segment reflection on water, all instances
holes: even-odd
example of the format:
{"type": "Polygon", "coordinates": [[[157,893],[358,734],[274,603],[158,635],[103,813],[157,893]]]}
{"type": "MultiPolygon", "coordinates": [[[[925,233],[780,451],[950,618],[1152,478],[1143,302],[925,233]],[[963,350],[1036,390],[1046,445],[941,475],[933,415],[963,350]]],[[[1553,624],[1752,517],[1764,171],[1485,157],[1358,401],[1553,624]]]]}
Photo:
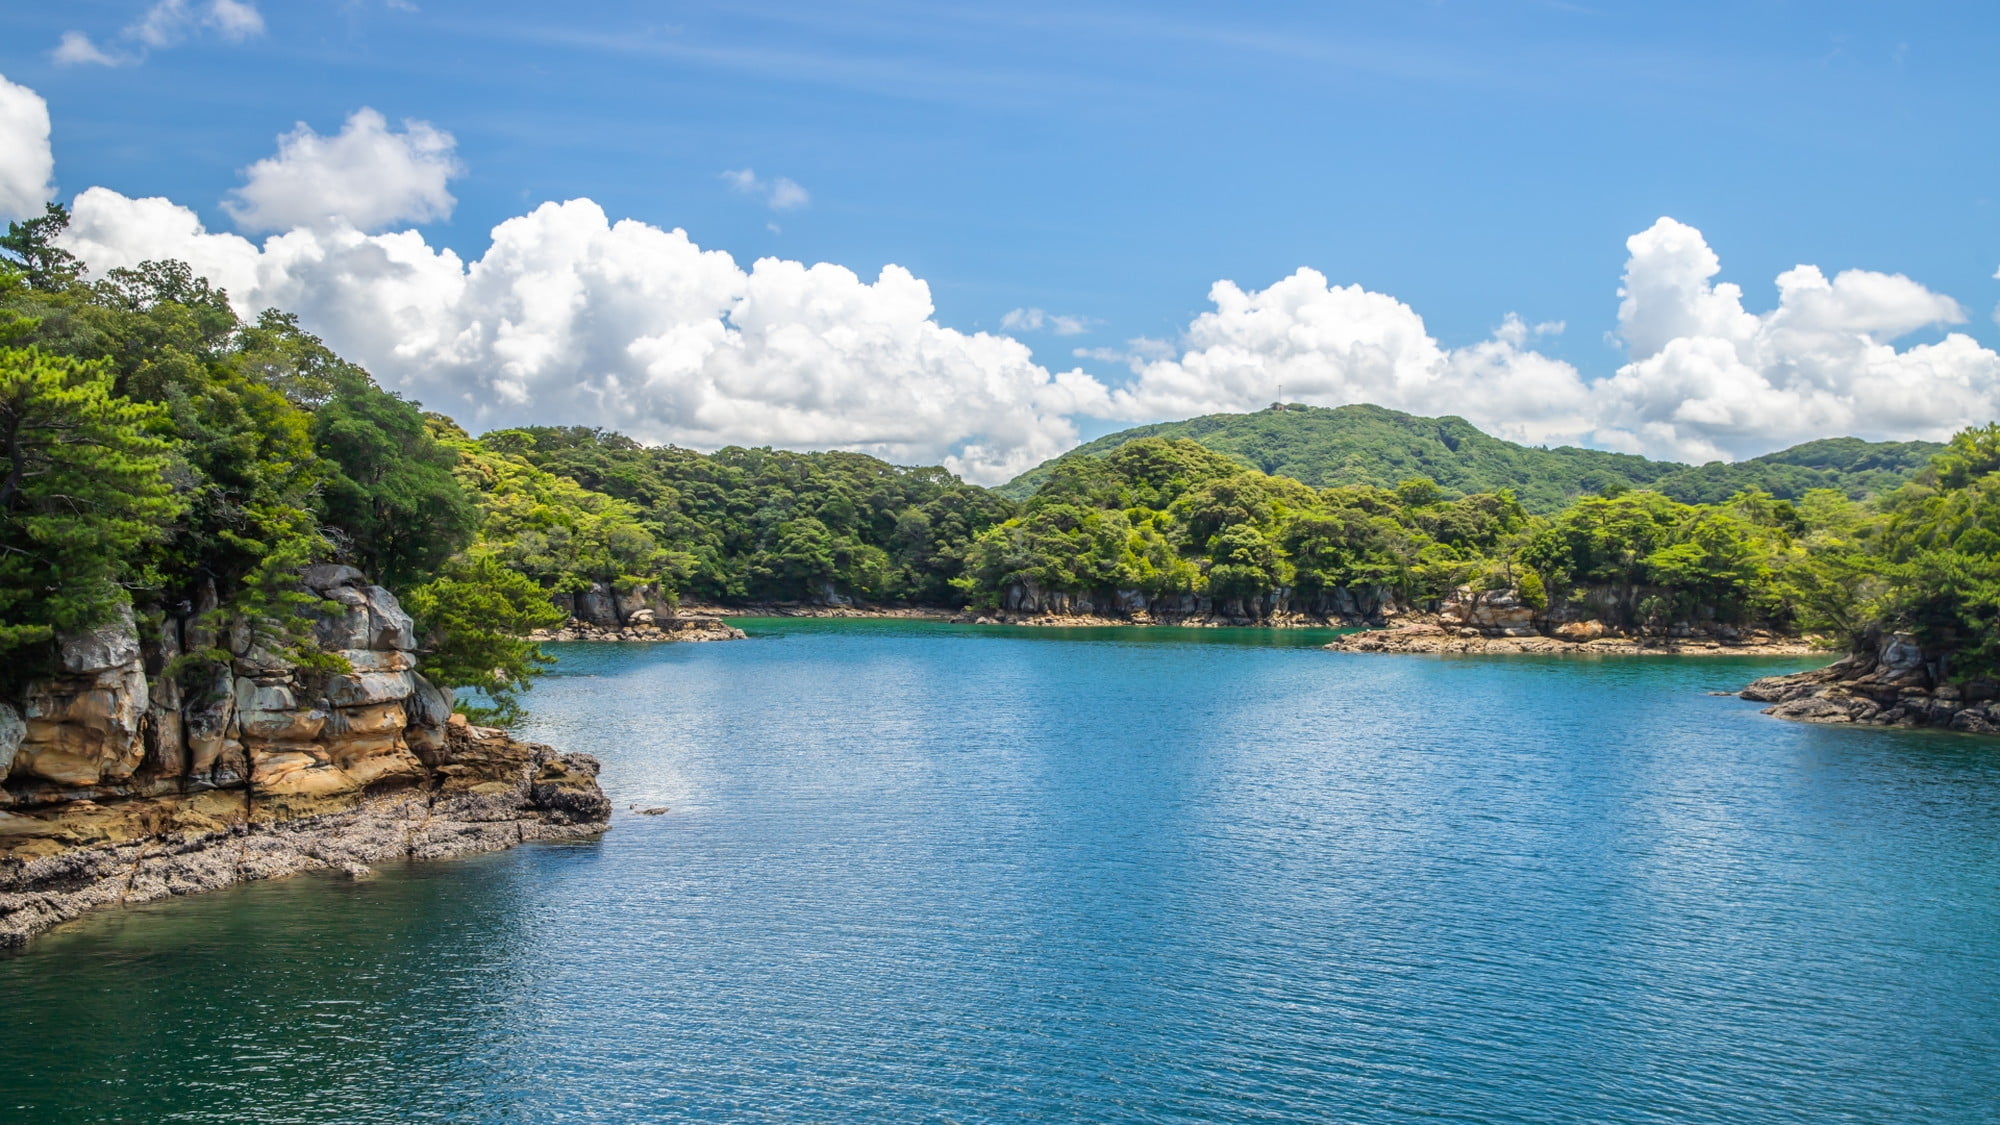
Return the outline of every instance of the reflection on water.
{"type": "Polygon", "coordinates": [[[561,670],[536,691],[532,737],[600,755],[617,806],[669,806],[666,816],[620,814],[605,840],[387,870],[370,882],[307,878],[98,916],[48,936],[0,966],[0,1119],[28,1121],[1401,1121],[1990,1121],[2000,1038],[2000,901],[2000,755],[1974,738],[1793,726],[1707,694],[1796,661],[1377,658],[1301,650],[1326,638],[1306,631],[992,629],[903,622],[749,621],[751,642],[676,646],[561,645],[561,670]]]}

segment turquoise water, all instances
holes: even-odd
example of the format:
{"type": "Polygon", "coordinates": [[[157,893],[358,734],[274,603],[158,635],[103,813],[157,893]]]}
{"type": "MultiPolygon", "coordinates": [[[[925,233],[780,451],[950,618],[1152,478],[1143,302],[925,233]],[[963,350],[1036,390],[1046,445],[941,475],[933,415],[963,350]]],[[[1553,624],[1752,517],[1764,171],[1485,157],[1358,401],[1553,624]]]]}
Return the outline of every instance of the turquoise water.
{"type": "Polygon", "coordinates": [[[560,671],[535,691],[532,737],[600,755],[619,816],[605,840],[400,868],[364,884],[307,878],[104,915],[56,932],[0,965],[0,1118],[22,1122],[654,1121],[1863,1122],[2000,1120],[2000,741],[1786,725],[1707,692],[1801,663],[1720,659],[1448,659],[1327,654],[1301,633],[994,630],[900,622],[753,622],[751,642],[671,646],[562,645],[560,671]]]}

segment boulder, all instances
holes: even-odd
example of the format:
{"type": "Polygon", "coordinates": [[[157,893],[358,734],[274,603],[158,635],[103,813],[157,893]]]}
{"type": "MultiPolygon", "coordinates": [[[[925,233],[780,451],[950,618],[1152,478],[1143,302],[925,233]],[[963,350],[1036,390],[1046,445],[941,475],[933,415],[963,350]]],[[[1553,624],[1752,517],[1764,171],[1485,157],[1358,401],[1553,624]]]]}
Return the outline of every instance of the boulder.
{"type": "Polygon", "coordinates": [[[1882,638],[1877,648],[1876,670],[1871,678],[1887,686],[1925,687],[1929,685],[1928,667],[1922,648],[1914,636],[1907,634],[1890,634],[1882,638]]]}
{"type": "Polygon", "coordinates": [[[620,624],[615,604],[608,590],[601,584],[593,584],[589,589],[575,595],[576,618],[603,628],[616,628],[620,624]]]}
{"type": "Polygon", "coordinates": [[[99,628],[60,635],[56,641],[58,664],[62,672],[69,674],[91,674],[139,662],[140,653],[139,641],[131,607],[120,606],[113,621],[99,628]]]}
{"type": "Polygon", "coordinates": [[[413,673],[408,671],[390,672],[360,672],[332,677],[328,682],[327,699],[332,706],[340,708],[373,705],[401,701],[410,696],[414,690],[413,673]]]}
{"type": "Polygon", "coordinates": [[[628,591],[614,591],[613,599],[618,616],[622,622],[629,624],[638,613],[649,610],[651,599],[651,586],[641,586],[628,591]]]}
{"type": "Polygon", "coordinates": [[[1554,635],[1562,639],[1579,643],[1597,639],[1607,634],[1607,629],[1601,622],[1594,620],[1564,623],[1554,630],[1554,635]]]}
{"type": "Polygon", "coordinates": [[[313,627],[315,639],[323,649],[342,651],[369,650],[371,635],[371,623],[367,596],[359,590],[349,587],[339,587],[327,592],[326,599],[337,607],[316,611],[313,627]]]}
{"type": "Polygon", "coordinates": [[[236,725],[240,738],[269,742],[284,741],[309,741],[317,737],[325,725],[326,713],[317,709],[300,707],[290,686],[262,683],[246,677],[237,677],[234,686],[236,725]]]}
{"type": "Polygon", "coordinates": [[[10,771],[72,787],[128,779],[144,760],[143,719],[149,705],[148,688],[135,646],[130,661],[83,676],[72,675],[30,684],[21,708],[25,731],[10,771]]]}
{"type": "Polygon", "coordinates": [[[305,568],[302,575],[303,585],[314,592],[326,593],[337,588],[368,585],[362,572],[351,566],[336,564],[316,564],[305,568]]]}
{"type": "Polygon", "coordinates": [[[365,590],[370,618],[370,642],[360,647],[381,651],[392,650],[413,651],[415,644],[412,618],[401,608],[394,594],[382,586],[367,586],[365,590]]]}

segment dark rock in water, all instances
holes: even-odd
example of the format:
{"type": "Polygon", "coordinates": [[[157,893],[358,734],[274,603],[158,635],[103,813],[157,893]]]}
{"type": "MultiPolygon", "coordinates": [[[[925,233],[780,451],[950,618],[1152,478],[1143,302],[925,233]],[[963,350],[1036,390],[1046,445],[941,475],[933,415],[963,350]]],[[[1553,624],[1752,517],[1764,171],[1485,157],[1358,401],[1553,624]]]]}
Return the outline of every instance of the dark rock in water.
{"type": "Polygon", "coordinates": [[[1932,726],[1970,733],[2000,733],[2000,704],[1989,703],[1988,681],[1974,681],[1962,688],[1941,680],[1944,661],[1925,652],[1915,638],[1907,634],[1888,634],[1875,638],[1869,646],[1825,668],[1788,675],[1762,678],[1746,686],[1739,694],[1746,700],[1771,704],[1763,712],[1775,717],[1804,722],[1908,727],[1932,726]]]}

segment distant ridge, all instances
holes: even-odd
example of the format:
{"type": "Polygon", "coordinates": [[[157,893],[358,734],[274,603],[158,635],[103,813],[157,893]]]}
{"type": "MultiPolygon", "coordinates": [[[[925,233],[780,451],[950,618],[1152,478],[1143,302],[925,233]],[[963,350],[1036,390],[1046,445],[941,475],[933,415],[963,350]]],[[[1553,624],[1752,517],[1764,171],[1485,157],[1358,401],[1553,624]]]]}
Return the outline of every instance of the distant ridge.
{"type": "MultiPolygon", "coordinates": [[[[1371,405],[1350,405],[1332,408],[1290,405],[1248,414],[1217,414],[1132,428],[1084,444],[1063,457],[1102,456],[1128,442],[1145,437],[1187,438],[1267,473],[1294,478],[1316,487],[1355,484],[1392,486],[1411,477],[1427,476],[1448,490],[1465,493],[1511,488],[1528,510],[1549,514],[1579,495],[1621,488],[1650,488],[1687,503],[1718,501],[1751,486],[1791,500],[1814,488],[1830,488],[1858,498],[1896,487],[1922,467],[1943,446],[1929,442],[1869,442],[1854,438],[1821,439],[1740,463],[1713,462],[1700,466],[1567,446],[1552,448],[1527,446],[1492,437],[1458,416],[1427,418],[1371,405]]],[[[1013,499],[1025,499],[1049,475],[1052,459],[997,489],[1013,499]]]]}

